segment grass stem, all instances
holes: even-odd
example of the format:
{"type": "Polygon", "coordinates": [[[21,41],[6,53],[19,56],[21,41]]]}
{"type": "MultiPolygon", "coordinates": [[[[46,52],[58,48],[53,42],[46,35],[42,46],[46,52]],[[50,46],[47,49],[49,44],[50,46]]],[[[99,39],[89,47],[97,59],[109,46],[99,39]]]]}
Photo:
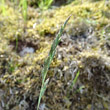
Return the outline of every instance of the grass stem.
{"type": "Polygon", "coordinates": [[[71,16],[70,15],[64,23],[62,27],[61,25],[61,27],[55,39],[56,40],[54,40],[52,45],[48,56],[44,63],[44,67],[42,71],[42,84],[39,97],[38,101],[37,110],[39,110],[39,108],[42,96],[43,96],[46,89],[46,87],[48,83],[49,79],[45,80],[46,78],[47,73],[51,63],[55,54],[56,48],[59,43],[61,39],[61,36],[66,25],[71,16]]]}

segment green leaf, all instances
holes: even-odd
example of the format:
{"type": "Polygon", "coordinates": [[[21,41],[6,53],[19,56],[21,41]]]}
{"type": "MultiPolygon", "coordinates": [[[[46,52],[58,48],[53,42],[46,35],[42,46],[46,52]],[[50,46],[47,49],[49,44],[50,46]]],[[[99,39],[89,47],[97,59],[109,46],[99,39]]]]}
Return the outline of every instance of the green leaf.
{"type": "Polygon", "coordinates": [[[37,110],[39,109],[40,102],[42,97],[43,96],[46,89],[46,86],[48,82],[48,79],[45,81],[48,70],[52,61],[55,54],[56,48],[59,42],[60,42],[61,36],[66,25],[71,16],[69,16],[66,21],[65,21],[63,26],[61,26],[61,30],[60,28],[59,32],[56,37],[55,40],[54,40],[52,45],[48,56],[44,63],[44,67],[42,71],[42,86],[40,92],[38,103],[37,108],[37,110]]]}

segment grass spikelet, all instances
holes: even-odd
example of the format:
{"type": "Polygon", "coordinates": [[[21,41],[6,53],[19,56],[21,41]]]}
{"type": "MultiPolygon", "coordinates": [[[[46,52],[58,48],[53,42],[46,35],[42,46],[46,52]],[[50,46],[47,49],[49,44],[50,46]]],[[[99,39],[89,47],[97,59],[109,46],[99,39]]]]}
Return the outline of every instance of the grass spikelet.
{"type": "Polygon", "coordinates": [[[46,87],[48,83],[49,79],[46,80],[46,76],[50,65],[52,61],[55,54],[56,48],[59,43],[61,39],[61,36],[66,25],[71,16],[70,15],[64,23],[62,27],[61,25],[61,27],[55,39],[56,40],[54,40],[52,45],[48,56],[44,63],[44,67],[42,71],[42,84],[39,97],[37,108],[37,110],[39,110],[39,108],[42,96],[43,96],[46,89],[46,87]]]}

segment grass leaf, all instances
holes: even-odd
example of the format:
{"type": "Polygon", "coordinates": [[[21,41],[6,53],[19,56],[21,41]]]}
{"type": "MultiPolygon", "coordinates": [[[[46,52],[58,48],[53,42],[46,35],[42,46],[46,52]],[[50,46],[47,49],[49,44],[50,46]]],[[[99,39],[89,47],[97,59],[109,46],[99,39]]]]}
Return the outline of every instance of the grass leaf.
{"type": "Polygon", "coordinates": [[[55,40],[54,40],[52,45],[48,56],[44,63],[44,67],[42,71],[42,84],[39,97],[37,108],[37,110],[39,109],[40,102],[43,95],[46,89],[46,86],[48,82],[48,80],[45,81],[48,70],[51,63],[55,54],[56,48],[59,42],[60,42],[61,36],[66,25],[71,16],[69,16],[65,22],[63,26],[61,26],[61,29],[60,29],[58,34],[57,35],[55,40]]]}
{"type": "Polygon", "coordinates": [[[71,87],[70,85],[71,90],[72,88],[75,84],[77,80],[80,73],[79,71],[78,71],[73,81],[71,87]]]}

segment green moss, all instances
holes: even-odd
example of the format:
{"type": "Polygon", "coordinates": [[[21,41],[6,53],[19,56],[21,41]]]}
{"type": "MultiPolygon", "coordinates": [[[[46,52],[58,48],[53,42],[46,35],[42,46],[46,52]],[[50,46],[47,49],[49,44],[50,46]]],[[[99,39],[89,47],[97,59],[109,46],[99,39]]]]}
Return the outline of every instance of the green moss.
{"type": "MultiPolygon", "coordinates": [[[[73,3],[66,6],[62,6],[62,7],[55,10],[52,10],[48,15],[48,12],[44,12],[40,18],[41,19],[43,19],[41,23],[37,25],[36,29],[40,34],[44,35],[50,33],[50,34],[54,34],[59,30],[60,26],[69,15],[72,14],[73,16],[70,21],[69,23],[71,24],[72,23],[76,20],[79,19],[86,19],[93,20],[99,22],[100,22],[104,19],[107,25],[108,21],[108,18],[101,12],[103,11],[107,11],[109,10],[107,6],[106,6],[104,1],[95,2],[91,2],[85,1],[82,5],[81,2],[77,2],[77,5],[75,0],[73,3]]],[[[101,23],[100,26],[102,26],[101,23]]]]}
{"type": "MultiPolygon", "coordinates": [[[[73,34],[78,34],[78,31],[74,33],[74,30],[78,27],[77,29],[85,32],[92,24],[94,27],[94,36],[102,38],[102,40],[98,39],[96,45],[94,41],[92,45],[87,42],[88,48],[82,48],[80,44],[82,42],[74,43],[70,42],[68,37],[62,42],[63,44],[59,45],[56,57],[54,59],[50,67],[47,77],[52,77],[48,86],[48,89],[43,99],[44,104],[47,101],[46,105],[52,109],[58,110],[66,108],[70,109],[72,108],[71,101],[65,98],[68,91],[68,83],[70,85],[73,77],[71,72],[76,68],[80,69],[81,75],[78,80],[78,87],[83,84],[86,88],[85,94],[81,93],[81,99],[82,99],[80,103],[75,102],[74,106],[76,110],[81,108],[76,108],[81,106],[78,105],[84,106],[88,109],[90,109],[92,105],[88,104],[91,100],[88,101],[88,97],[90,97],[92,93],[91,91],[95,90],[103,93],[105,90],[109,91],[108,88],[104,87],[101,83],[109,81],[104,75],[109,75],[110,71],[110,54],[108,55],[110,48],[105,45],[109,44],[109,40],[103,39],[104,36],[109,37],[109,28],[110,19],[108,15],[109,11],[109,7],[102,1],[92,2],[92,0],[83,0],[83,3],[81,2],[82,0],[75,0],[71,4],[54,9],[42,12],[39,12],[33,9],[31,11],[30,7],[28,12],[29,18],[27,22],[27,28],[24,32],[24,25],[22,16],[19,11],[12,8],[6,5],[7,16],[2,16],[0,8],[0,71],[1,78],[0,76],[1,83],[0,86],[5,92],[5,96],[11,99],[11,95],[9,92],[12,88],[13,94],[13,101],[9,101],[9,99],[5,98],[6,102],[11,106],[11,102],[15,102],[15,110],[18,106],[16,102],[18,97],[22,98],[24,95],[27,99],[29,97],[28,94],[32,94],[31,99],[36,102],[36,97],[38,97],[41,84],[41,72],[44,60],[48,55],[53,39],[53,37],[41,37],[41,35],[56,34],[60,27],[64,22],[67,17],[71,14],[73,15],[70,20],[67,27],[66,26],[66,30],[69,34],[73,34]],[[17,52],[10,49],[10,40],[15,41],[17,36],[21,41],[31,42],[32,44],[36,43],[35,46],[40,46],[32,55],[28,54],[24,57],[20,57],[17,52]],[[94,85],[94,79],[97,75],[98,82],[94,85]],[[103,75],[106,81],[100,80],[103,75]],[[33,24],[36,23],[36,28],[33,29],[33,24]],[[88,76],[93,77],[90,81],[88,78],[88,76]],[[51,103],[55,103],[54,106],[51,106],[51,103]],[[88,73],[92,72],[92,76],[88,73]],[[61,99],[61,103],[57,102],[61,99]],[[97,86],[97,88],[93,89],[92,88],[97,86]],[[62,55],[59,58],[58,55],[62,55]],[[7,56],[3,58],[2,56],[7,56]],[[62,101],[63,98],[65,102],[62,101]],[[87,97],[84,95],[87,94],[87,97]]],[[[73,99],[77,100],[77,95],[72,94],[70,99],[75,98],[73,99]]],[[[104,106],[105,108],[109,108],[105,103],[104,106]]]]}
{"type": "Polygon", "coordinates": [[[2,24],[0,29],[0,33],[4,36],[1,37],[11,39],[15,39],[15,37],[17,34],[22,32],[22,24],[24,23],[21,23],[21,25],[19,25],[20,21],[22,22],[21,18],[22,20],[21,14],[12,8],[7,6],[7,15],[6,16],[2,16],[2,14],[0,14],[0,21],[2,24]]]}

